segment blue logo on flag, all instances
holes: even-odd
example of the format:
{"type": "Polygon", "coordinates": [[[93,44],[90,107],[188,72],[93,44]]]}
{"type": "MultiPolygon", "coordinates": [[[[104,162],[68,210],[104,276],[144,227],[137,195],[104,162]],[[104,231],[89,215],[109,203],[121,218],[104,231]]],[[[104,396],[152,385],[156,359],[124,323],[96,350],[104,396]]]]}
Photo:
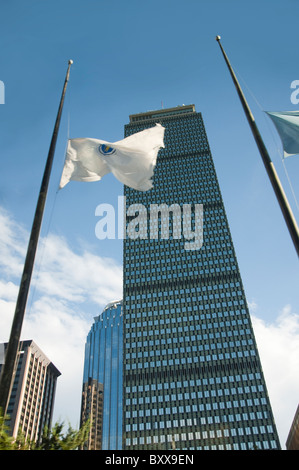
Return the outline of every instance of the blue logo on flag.
{"type": "Polygon", "coordinates": [[[114,149],[111,147],[105,144],[103,144],[98,147],[100,153],[106,156],[109,156],[115,153],[116,151],[116,149],[114,149]]]}

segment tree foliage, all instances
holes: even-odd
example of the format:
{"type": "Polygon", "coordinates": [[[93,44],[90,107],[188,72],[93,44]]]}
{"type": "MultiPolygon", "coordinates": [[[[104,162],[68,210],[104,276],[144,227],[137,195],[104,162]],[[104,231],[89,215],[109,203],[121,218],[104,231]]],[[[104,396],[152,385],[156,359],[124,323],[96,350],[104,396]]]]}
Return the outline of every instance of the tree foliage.
{"type": "Polygon", "coordinates": [[[49,430],[45,429],[42,439],[41,443],[37,450],[72,450],[80,448],[87,440],[90,427],[88,421],[78,431],[74,430],[69,424],[66,434],[63,434],[64,423],[56,422],[53,427],[49,430]]]}
{"type": "Polygon", "coordinates": [[[8,424],[8,417],[4,416],[0,411],[0,450],[73,450],[80,449],[87,440],[90,427],[89,420],[78,430],[74,430],[69,424],[66,433],[64,430],[65,424],[57,421],[51,429],[45,428],[42,437],[41,442],[37,443],[26,438],[23,432],[20,430],[16,438],[12,437],[10,434],[10,430],[8,424]]]}

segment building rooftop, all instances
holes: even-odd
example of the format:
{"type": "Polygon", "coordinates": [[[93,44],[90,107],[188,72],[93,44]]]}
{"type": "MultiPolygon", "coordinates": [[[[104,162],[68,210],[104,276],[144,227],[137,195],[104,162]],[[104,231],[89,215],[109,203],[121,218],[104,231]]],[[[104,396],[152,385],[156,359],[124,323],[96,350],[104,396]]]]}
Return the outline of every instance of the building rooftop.
{"type": "Polygon", "coordinates": [[[161,119],[184,114],[191,114],[195,113],[195,105],[184,105],[171,108],[156,110],[149,111],[142,113],[134,114],[129,116],[130,120],[130,123],[143,122],[147,120],[153,120],[157,118],[161,119]]]}

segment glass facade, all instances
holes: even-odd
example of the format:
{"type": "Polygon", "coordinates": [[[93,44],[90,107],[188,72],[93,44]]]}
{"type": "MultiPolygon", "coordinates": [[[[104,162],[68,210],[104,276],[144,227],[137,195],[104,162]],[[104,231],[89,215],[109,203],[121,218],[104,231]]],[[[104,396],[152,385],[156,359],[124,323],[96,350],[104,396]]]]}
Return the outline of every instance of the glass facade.
{"type": "Polygon", "coordinates": [[[221,194],[201,114],[196,112],[193,105],[132,115],[124,130],[127,136],[160,123],[165,127],[165,148],[160,150],[154,175],[154,188],[142,193],[125,186],[127,228],[143,205],[147,213],[135,227],[135,237],[124,238],[124,296],[123,449],[207,449],[279,449],[280,445],[267,392],[236,257],[221,194]],[[159,212],[159,230],[169,228],[170,237],[150,237],[150,211],[153,204],[179,205],[181,209],[185,203],[190,206],[191,224],[195,233],[196,216],[200,217],[203,229],[202,246],[198,249],[187,249],[185,236],[180,238],[171,229],[177,220],[173,213],[159,212]],[[204,213],[196,214],[195,204],[202,205],[204,213]]]}
{"type": "Polygon", "coordinates": [[[88,335],[85,347],[85,356],[83,378],[83,387],[81,411],[81,425],[92,414],[92,425],[91,434],[95,437],[89,440],[89,449],[117,450],[122,448],[122,382],[123,360],[123,327],[122,302],[118,301],[109,303],[101,314],[93,320],[94,322],[88,335]],[[98,437],[100,434],[102,437],[100,443],[98,437]]]}

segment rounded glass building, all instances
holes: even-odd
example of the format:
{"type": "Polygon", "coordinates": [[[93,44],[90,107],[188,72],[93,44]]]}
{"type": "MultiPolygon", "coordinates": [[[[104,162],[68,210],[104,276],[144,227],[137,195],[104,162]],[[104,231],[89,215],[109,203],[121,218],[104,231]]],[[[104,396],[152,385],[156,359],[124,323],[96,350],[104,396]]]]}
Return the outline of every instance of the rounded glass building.
{"type": "Polygon", "coordinates": [[[122,448],[122,397],[123,341],[122,301],[116,301],[108,304],[100,315],[94,318],[94,322],[88,335],[85,346],[85,352],[81,414],[81,426],[89,417],[91,420],[91,429],[89,439],[85,447],[90,450],[117,450],[122,448]]]}

